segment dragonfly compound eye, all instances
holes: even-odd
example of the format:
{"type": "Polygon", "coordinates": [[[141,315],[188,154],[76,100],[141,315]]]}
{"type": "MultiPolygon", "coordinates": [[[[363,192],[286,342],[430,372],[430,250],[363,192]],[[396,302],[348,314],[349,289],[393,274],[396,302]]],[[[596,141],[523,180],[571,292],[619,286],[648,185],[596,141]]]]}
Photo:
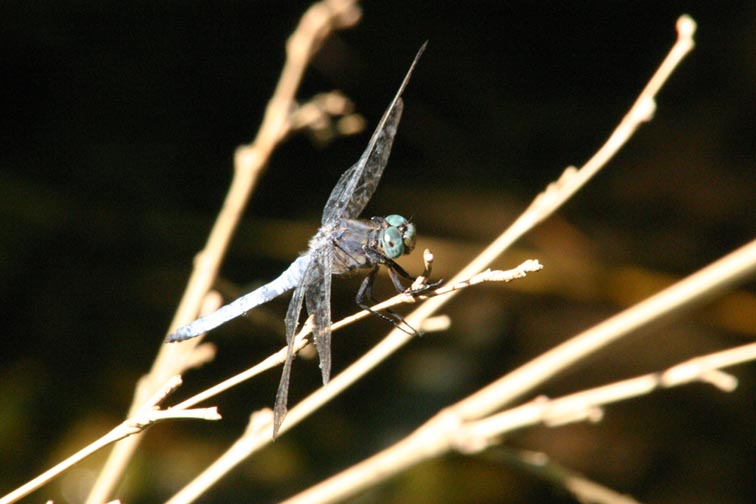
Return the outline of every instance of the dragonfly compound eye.
{"type": "Polygon", "coordinates": [[[401,215],[390,215],[385,218],[386,223],[390,226],[384,232],[383,244],[386,255],[392,259],[394,259],[404,254],[409,254],[414,249],[416,241],[416,227],[401,215]],[[389,236],[389,231],[392,231],[389,236]]]}
{"type": "Polygon", "coordinates": [[[385,255],[391,259],[395,259],[401,256],[404,252],[404,244],[402,240],[402,234],[398,227],[389,227],[384,230],[382,240],[382,244],[385,255]]]}

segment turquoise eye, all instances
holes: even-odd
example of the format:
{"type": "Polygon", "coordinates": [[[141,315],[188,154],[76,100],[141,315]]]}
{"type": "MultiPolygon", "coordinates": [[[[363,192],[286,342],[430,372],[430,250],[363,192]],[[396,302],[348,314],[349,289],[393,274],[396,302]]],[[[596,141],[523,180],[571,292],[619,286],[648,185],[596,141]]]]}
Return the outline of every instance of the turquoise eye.
{"type": "Polygon", "coordinates": [[[385,220],[390,226],[399,227],[408,224],[408,222],[405,218],[397,214],[393,214],[386,217],[385,220]]]}
{"type": "Polygon", "coordinates": [[[404,252],[404,244],[402,240],[402,234],[398,227],[390,227],[386,229],[385,228],[382,239],[384,252],[389,259],[395,259],[401,256],[404,252]]]}
{"type": "Polygon", "coordinates": [[[403,254],[408,254],[414,249],[416,240],[416,230],[415,226],[400,215],[393,214],[386,217],[385,220],[389,225],[384,232],[382,243],[386,256],[392,259],[397,258],[403,254]]]}

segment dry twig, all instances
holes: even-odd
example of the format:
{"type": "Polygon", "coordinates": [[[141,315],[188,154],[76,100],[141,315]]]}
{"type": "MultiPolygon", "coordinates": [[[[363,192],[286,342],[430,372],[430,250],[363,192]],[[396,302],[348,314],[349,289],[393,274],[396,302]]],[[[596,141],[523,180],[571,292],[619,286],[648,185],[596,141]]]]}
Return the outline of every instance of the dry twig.
{"type": "MultiPolygon", "coordinates": [[[[686,15],[678,20],[678,40],[667,57],[628,113],[606,143],[581,170],[569,167],[556,183],[552,184],[533,203],[517,221],[454,278],[446,296],[435,297],[425,302],[406,319],[413,326],[419,326],[457,292],[454,285],[467,283],[518,238],[554,212],[591,178],[630,137],[640,124],[651,119],[655,105],[654,98],[661,85],[686,53],[693,47],[692,35],[696,24],[686,15]]],[[[294,498],[292,502],[333,502],[363,489],[418,462],[453,448],[445,435],[458,421],[446,422],[453,417],[443,412],[407,438],[384,452],[305,492],[294,498]]],[[[278,433],[285,432],[364,375],[412,339],[411,335],[395,330],[357,361],[331,380],[328,386],[319,389],[290,410],[278,433]]],[[[228,470],[269,442],[267,427],[256,419],[254,426],[205,472],[172,499],[172,503],[190,502],[228,470]]],[[[459,418],[469,419],[482,418],[505,403],[591,351],[587,346],[582,354],[572,355],[562,353],[563,362],[549,372],[542,370],[520,384],[509,395],[505,394],[491,405],[479,400],[482,393],[488,401],[492,399],[489,387],[459,404],[459,418]]],[[[382,304],[375,309],[387,307],[382,304]]]]}
{"type": "Polygon", "coordinates": [[[139,433],[154,423],[174,419],[189,419],[218,420],[222,417],[218,413],[216,408],[189,409],[175,408],[164,410],[158,408],[159,403],[181,384],[181,377],[175,376],[162,387],[132,416],[113,429],[102,437],[20,487],[0,499],[0,504],[8,504],[14,502],[37,489],[67,469],[104,447],[117,441],[139,433]]]}
{"type": "MultiPolygon", "coordinates": [[[[195,319],[206,295],[213,285],[230,242],[258,178],[276,147],[290,131],[290,115],[295,105],[295,95],[305,70],[312,56],[333,31],[352,26],[359,20],[361,13],[354,0],[323,0],[312,5],[305,13],[287,43],[287,59],[277,86],[267,108],[259,131],[253,143],[238,148],[234,161],[234,175],[225,201],[204,248],[195,258],[195,266],[177,311],[167,333],[195,319]]],[[[171,376],[183,373],[187,363],[196,360],[191,357],[201,338],[179,345],[162,345],[149,374],[142,378],[136,389],[129,413],[138,410],[152,392],[171,376]]],[[[100,474],[87,500],[91,504],[103,503],[112,494],[142,436],[133,436],[117,444],[100,474]]]]}
{"type": "MultiPolygon", "coordinates": [[[[336,502],[363,490],[423,460],[435,457],[454,448],[452,435],[463,422],[484,418],[529,391],[555,374],[673,307],[679,307],[707,295],[752,272],[756,262],[748,263],[754,251],[747,249],[731,254],[736,257],[723,259],[687,280],[674,294],[686,299],[676,298],[666,290],[658,295],[664,302],[644,302],[630,315],[617,321],[616,317],[572,339],[437,415],[404,439],[380,453],[286,501],[290,503],[336,502]],[[683,290],[697,286],[695,294],[683,290]]],[[[601,169],[642,123],[651,119],[655,108],[655,95],[677,65],[692,48],[695,23],[689,16],[682,16],[677,23],[678,39],[668,55],[634,104],[607,141],[581,169],[567,168],[558,181],[547,188],[513,224],[450,282],[455,283],[482,270],[517,239],[555,211],[601,169]]],[[[327,388],[318,390],[291,410],[281,429],[286,429],[324,401],[329,387],[341,388],[381,360],[406,343],[410,337],[394,330],[389,336],[332,381],[327,388]]],[[[436,311],[453,296],[455,292],[428,300],[406,319],[411,324],[415,324],[436,311]]]]}

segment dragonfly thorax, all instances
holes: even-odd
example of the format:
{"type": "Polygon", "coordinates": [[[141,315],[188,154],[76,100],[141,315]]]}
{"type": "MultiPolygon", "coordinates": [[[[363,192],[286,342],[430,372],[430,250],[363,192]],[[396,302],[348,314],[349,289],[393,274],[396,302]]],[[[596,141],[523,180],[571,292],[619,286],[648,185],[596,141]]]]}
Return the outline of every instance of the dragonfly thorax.
{"type": "Polygon", "coordinates": [[[416,240],[416,230],[415,226],[402,216],[394,214],[386,217],[385,221],[388,226],[384,229],[380,239],[380,243],[384,253],[389,259],[396,259],[402,255],[411,253],[415,246],[416,240]]]}

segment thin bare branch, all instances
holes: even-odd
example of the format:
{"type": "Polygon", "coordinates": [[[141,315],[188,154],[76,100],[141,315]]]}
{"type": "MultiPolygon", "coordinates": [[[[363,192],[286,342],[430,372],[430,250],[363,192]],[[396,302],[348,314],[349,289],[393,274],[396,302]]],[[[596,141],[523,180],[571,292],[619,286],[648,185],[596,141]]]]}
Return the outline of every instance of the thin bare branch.
{"type": "MultiPolygon", "coordinates": [[[[272,416],[264,413],[269,410],[265,409],[257,416],[253,415],[247,430],[226,452],[171,499],[172,504],[191,502],[222,476],[258,450],[271,442],[272,416]],[[271,423],[265,424],[266,418],[271,423]]],[[[451,286],[446,286],[426,295],[440,295],[488,281],[509,281],[523,277],[529,272],[539,271],[542,267],[536,260],[529,260],[509,271],[487,271],[451,286]]],[[[284,347],[279,351],[255,366],[185,401],[176,407],[188,407],[219,393],[257,374],[263,370],[283,363],[288,347],[284,347]]],[[[333,387],[334,380],[320,390],[323,394],[319,403],[306,413],[299,404],[293,421],[289,419],[291,411],[283,425],[287,425],[287,429],[303,419],[307,413],[322,405],[340,393],[348,383],[344,383],[339,387],[333,387]]],[[[312,328],[309,319],[295,339],[295,353],[310,343],[308,337],[312,328]]],[[[364,310],[331,325],[334,331],[370,314],[364,310]]],[[[421,326],[425,331],[446,329],[449,322],[447,317],[438,317],[431,323],[421,326]]],[[[401,294],[385,302],[375,305],[373,309],[383,309],[407,301],[411,296],[401,294]]],[[[362,375],[353,375],[355,380],[362,375]]],[[[343,373],[338,376],[343,380],[343,373]]]]}
{"type": "MultiPolygon", "coordinates": [[[[612,320],[599,328],[600,337],[580,335],[475,394],[456,406],[454,414],[440,413],[412,434],[387,450],[300,494],[286,502],[336,502],[407,468],[421,460],[433,457],[448,450],[449,435],[457,429],[460,421],[481,418],[499,409],[564,368],[650,320],[636,315],[633,319],[620,321],[626,323],[634,321],[629,327],[623,327],[612,320]]],[[[655,105],[655,95],[682,58],[693,46],[694,21],[689,16],[682,16],[677,23],[678,39],[654,76],[605,144],[581,169],[568,168],[556,182],[548,187],[512,225],[485,250],[454,277],[450,283],[454,284],[483,270],[517,239],[555,211],[601,169],[642,123],[651,119],[655,105]]],[[[409,341],[411,337],[398,331],[393,331],[385,339],[329,383],[328,387],[316,391],[291,410],[282,427],[283,432],[320,405],[333,393],[337,393],[409,341]]],[[[688,297],[686,303],[711,295],[714,291],[746,275],[756,266],[740,263],[750,252],[741,250],[698,274],[684,287],[701,287],[700,276],[706,277],[706,291],[698,288],[697,297],[688,297]],[[709,274],[709,268],[715,268],[719,278],[709,274]]],[[[413,326],[419,325],[422,320],[434,313],[457,292],[453,291],[448,295],[429,299],[405,319],[413,326]]],[[[686,304],[666,294],[663,298],[668,308],[686,304]]],[[[648,315],[645,303],[639,314],[648,315]]]]}
{"type": "MultiPolygon", "coordinates": [[[[737,384],[737,379],[731,375],[722,371],[721,368],[756,360],[756,342],[723,351],[697,357],[660,372],[647,374],[579,392],[555,399],[540,397],[526,404],[491,416],[482,420],[466,422],[462,420],[460,428],[453,434],[453,443],[458,451],[469,453],[479,451],[500,441],[501,436],[526,427],[541,424],[551,427],[582,421],[600,421],[603,417],[603,406],[613,403],[648,394],[658,389],[675,387],[698,381],[710,383],[709,374],[715,373],[726,376],[732,385],[725,388],[717,387],[724,392],[731,392],[737,384]]],[[[454,410],[454,406],[446,412],[454,410]]]]}
{"type": "MultiPolygon", "coordinates": [[[[604,164],[609,158],[605,156],[594,156],[581,170],[568,170],[569,175],[563,174],[558,182],[549,186],[519,218],[480,254],[457,274],[449,283],[455,285],[466,281],[486,268],[517,239],[539,222],[552,213],[585,183],[577,183],[588,174],[594,175],[601,166],[598,159],[604,164]]],[[[324,402],[333,393],[338,393],[385,359],[411,340],[412,336],[395,329],[382,341],[357,361],[332,380],[327,387],[317,391],[290,410],[280,432],[284,432],[324,402]]],[[[639,98],[606,143],[618,146],[624,144],[646,115],[634,110],[655,97],[650,92],[656,92],[659,88],[646,86],[639,98]]],[[[426,301],[405,319],[413,327],[422,325],[422,321],[433,314],[456,295],[459,290],[451,290],[447,295],[435,297],[426,301]]],[[[681,53],[679,47],[692,47],[692,31],[689,27],[695,23],[684,15],[678,23],[678,38],[669,55],[681,53]]],[[[548,375],[548,368],[544,367],[542,372],[528,379],[529,384],[526,390],[545,379],[548,375]]],[[[668,56],[661,65],[669,68],[669,61],[680,61],[668,56]]],[[[471,403],[471,407],[478,404],[484,409],[485,399],[477,403],[471,403]]],[[[661,71],[657,71],[653,79],[657,79],[661,71]]],[[[523,389],[516,387],[512,392],[523,389]]],[[[609,147],[602,147],[605,153],[609,147]]]]}
{"type": "MultiPolygon", "coordinates": [[[[676,386],[695,381],[712,382],[711,375],[718,375],[717,386],[727,377],[728,386],[719,388],[727,391],[732,390],[736,380],[730,375],[722,372],[720,368],[756,360],[756,343],[739,347],[689,360],[659,373],[653,373],[588,390],[553,400],[543,397],[539,397],[523,405],[489,416],[495,410],[488,407],[473,410],[476,416],[470,415],[470,403],[478,404],[483,396],[494,403],[494,408],[502,406],[524,391],[520,388],[512,395],[505,385],[517,388],[528,382],[528,389],[540,381],[529,382],[519,379],[522,370],[531,367],[529,363],[468,398],[443,410],[401,441],[364,461],[286,501],[287,504],[302,503],[326,503],[337,502],[380,482],[420,462],[453,450],[465,453],[475,453],[499,442],[502,436],[515,430],[534,425],[556,426],[579,421],[599,421],[603,415],[603,405],[650,393],[658,388],[676,386]]],[[[739,271],[729,276],[718,271],[724,278],[719,285],[709,286],[716,291],[736,278],[742,280],[756,273],[756,240],[751,243],[667,290],[678,290],[680,285],[690,286],[696,283],[690,279],[702,278],[727,263],[739,271]]],[[[627,333],[621,324],[612,324],[619,334],[627,333]]],[[[583,336],[579,334],[567,344],[580,344],[583,336]]],[[[627,311],[649,304],[645,301],[627,311]]],[[[588,341],[587,348],[596,348],[592,343],[588,341]]],[[[655,312],[658,317],[669,312],[655,312]]],[[[594,328],[583,334],[593,332],[594,328]]]]}
{"type": "MultiPolygon", "coordinates": [[[[324,40],[335,30],[349,27],[358,22],[361,12],[354,0],[324,0],[312,5],[305,13],[286,45],[287,58],[280,78],[266,109],[262,124],[253,143],[238,148],[234,160],[234,175],[224,203],[203,250],[197,254],[193,272],[167,333],[196,318],[205,297],[215,280],[228,247],[259,176],[267,164],[273,151],[290,130],[290,113],[294,108],[295,96],[305,70],[312,56],[321,46],[324,40]]],[[[172,375],[183,373],[186,364],[195,364],[199,360],[190,356],[202,339],[197,338],[177,345],[162,345],[150,371],[137,385],[130,412],[138,410],[149,395],[172,375]]],[[[104,503],[113,492],[142,436],[133,436],[116,445],[99,475],[87,500],[89,504],[104,503]]]]}
{"type": "Polygon", "coordinates": [[[178,409],[160,410],[157,405],[181,384],[181,378],[177,376],[171,379],[152,396],[139,411],[97,440],[20,487],[0,499],[0,504],[9,504],[18,500],[37,489],[72,466],[101,449],[117,441],[141,432],[152,424],[166,420],[185,419],[217,420],[221,418],[216,408],[186,409],[178,409]]]}
{"type": "Polygon", "coordinates": [[[465,400],[461,407],[464,411],[463,416],[468,419],[481,418],[499,409],[580,360],[639,328],[682,308],[690,309],[695,303],[700,303],[720,293],[723,289],[752,276],[756,270],[756,239],[701,270],[651,297],[587,330],[524,365],[465,400]]]}

